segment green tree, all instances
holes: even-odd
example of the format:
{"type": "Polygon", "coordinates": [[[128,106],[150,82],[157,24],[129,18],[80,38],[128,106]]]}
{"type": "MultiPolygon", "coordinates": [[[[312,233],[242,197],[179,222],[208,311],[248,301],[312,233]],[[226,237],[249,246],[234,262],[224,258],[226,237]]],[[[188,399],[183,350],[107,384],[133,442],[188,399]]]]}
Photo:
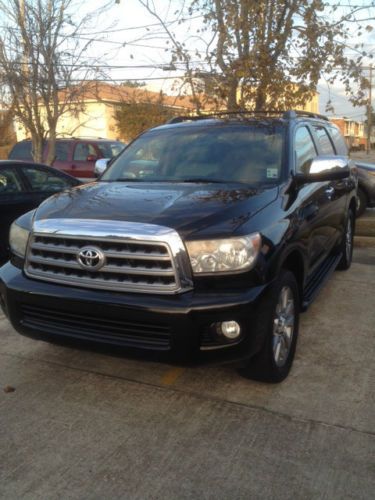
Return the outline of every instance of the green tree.
{"type": "Polygon", "coordinates": [[[163,98],[161,94],[157,102],[153,102],[149,99],[143,97],[142,101],[136,99],[136,97],[130,102],[123,102],[117,109],[114,116],[116,121],[117,128],[121,136],[124,140],[129,141],[133,139],[142,132],[149,128],[164,124],[169,120],[178,114],[174,109],[166,106],[163,102],[163,98]]]}

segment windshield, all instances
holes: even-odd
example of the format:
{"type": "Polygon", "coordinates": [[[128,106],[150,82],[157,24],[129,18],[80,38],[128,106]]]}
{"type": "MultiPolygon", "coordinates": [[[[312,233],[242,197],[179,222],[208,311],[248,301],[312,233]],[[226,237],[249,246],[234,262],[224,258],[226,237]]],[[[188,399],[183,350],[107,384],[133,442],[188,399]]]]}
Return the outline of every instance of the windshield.
{"type": "Polygon", "coordinates": [[[139,137],[114,162],[100,179],[104,181],[126,181],[191,182],[236,182],[257,185],[266,183],[275,184],[280,178],[281,172],[284,130],[280,124],[229,125],[206,128],[201,127],[165,129],[151,131],[139,137]]]}
{"type": "Polygon", "coordinates": [[[111,158],[117,155],[123,150],[126,145],[124,143],[116,141],[117,142],[105,142],[97,143],[97,145],[101,152],[103,156],[103,158],[111,158]]]}

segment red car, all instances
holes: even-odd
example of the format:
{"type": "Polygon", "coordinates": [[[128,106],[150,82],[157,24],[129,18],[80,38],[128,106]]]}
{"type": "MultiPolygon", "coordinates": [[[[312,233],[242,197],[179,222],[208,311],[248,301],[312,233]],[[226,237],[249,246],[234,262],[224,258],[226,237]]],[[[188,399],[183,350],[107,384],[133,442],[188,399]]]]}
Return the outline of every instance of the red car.
{"type": "MultiPolygon", "coordinates": [[[[103,158],[111,158],[119,154],[125,145],[121,142],[98,138],[65,138],[56,140],[56,148],[55,159],[52,166],[69,174],[75,177],[82,178],[94,178],[94,167],[97,160],[103,158]]],[[[32,156],[32,145],[30,140],[24,140],[14,145],[9,155],[9,159],[16,160],[33,161],[32,156]]],[[[48,153],[48,141],[46,141],[43,154],[43,161],[45,161],[48,153]]]]}

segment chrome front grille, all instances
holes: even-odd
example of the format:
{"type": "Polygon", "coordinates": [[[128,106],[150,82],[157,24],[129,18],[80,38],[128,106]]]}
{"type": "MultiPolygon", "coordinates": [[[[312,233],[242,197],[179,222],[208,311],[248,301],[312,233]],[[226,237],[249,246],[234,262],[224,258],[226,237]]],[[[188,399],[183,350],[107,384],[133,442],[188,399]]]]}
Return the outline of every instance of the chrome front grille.
{"type": "Polygon", "coordinates": [[[191,283],[186,272],[188,268],[182,245],[176,232],[170,229],[159,226],[109,221],[62,220],[57,219],[36,222],[29,241],[25,271],[28,276],[48,281],[75,286],[120,291],[131,291],[145,293],[178,293],[186,290],[191,283]],[[98,256],[96,269],[94,260],[98,256]]]}

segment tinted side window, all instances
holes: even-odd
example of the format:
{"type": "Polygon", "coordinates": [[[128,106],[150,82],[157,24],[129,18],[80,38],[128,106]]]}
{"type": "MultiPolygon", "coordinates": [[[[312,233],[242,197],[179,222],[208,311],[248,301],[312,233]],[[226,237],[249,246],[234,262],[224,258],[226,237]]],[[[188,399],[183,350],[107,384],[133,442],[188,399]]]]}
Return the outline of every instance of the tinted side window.
{"type": "Polygon", "coordinates": [[[4,168],[0,170],[0,199],[2,195],[6,195],[15,193],[19,193],[23,191],[21,183],[14,169],[10,168],[4,168]]]}
{"type": "Polygon", "coordinates": [[[16,144],[15,145],[9,155],[10,160],[11,159],[23,159],[32,160],[32,146],[31,141],[23,141],[16,144]]]}
{"type": "Polygon", "coordinates": [[[33,191],[56,192],[71,187],[70,183],[65,179],[49,171],[43,169],[31,167],[21,169],[27,178],[31,186],[33,191]]]}
{"type": "Polygon", "coordinates": [[[126,145],[120,142],[116,142],[110,143],[111,142],[106,143],[100,142],[102,143],[97,143],[97,147],[98,147],[104,159],[105,158],[111,158],[117,155],[122,151],[125,146],[126,145]]]}
{"type": "Polygon", "coordinates": [[[314,129],[316,133],[318,140],[320,146],[321,154],[326,155],[334,155],[335,153],[331,140],[325,128],[323,127],[318,126],[314,126],[314,129]]]}
{"type": "Polygon", "coordinates": [[[329,127],[329,131],[334,142],[335,147],[338,155],[348,156],[348,151],[347,146],[344,139],[342,135],[338,129],[334,127],[329,127]]]}
{"type": "Polygon", "coordinates": [[[97,154],[95,148],[90,144],[80,143],[76,145],[74,153],[74,157],[73,159],[77,161],[87,161],[87,157],[90,155],[97,156],[97,154]]]}
{"type": "Polygon", "coordinates": [[[313,140],[309,131],[307,127],[304,126],[299,128],[298,127],[295,137],[296,170],[297,173],[307,173],[311,162],[317,155],[316,149],[313,140]]]}
{"type": "Polygon", "coordinates": [[[65,161],[69,160],[69,143],[65,142],[56,142],[56,146],[55,153],[56,159],[59,160],[65,161]]]}

